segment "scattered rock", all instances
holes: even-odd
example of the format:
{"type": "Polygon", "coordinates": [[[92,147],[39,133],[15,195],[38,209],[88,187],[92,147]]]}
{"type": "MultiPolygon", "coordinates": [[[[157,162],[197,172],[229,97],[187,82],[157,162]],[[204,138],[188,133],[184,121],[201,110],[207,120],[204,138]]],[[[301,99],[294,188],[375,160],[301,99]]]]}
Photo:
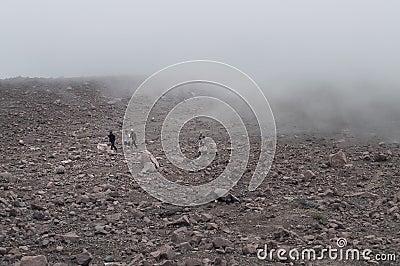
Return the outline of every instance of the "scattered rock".
{"type": "MultiPolygon", "coordinates": [[[[202,260],[194,258],[189,258],[185,260],[184,265],[187,266],[202,266],[204,265],[202,261],[202,260]]],[[[207,265],[206,263],[205,265],[207,265]]]]}
{"type": "Polygon", "coordinates": [[[334,154],[331,154],[328,161],[330,166],[335,168],[344,167],[347,163],[347,159],[345,153],[342,151],[340,151],[334,154]]]}
{"type": "Polygon", "coordinates": [[[178,226],[190,226],[191,224],[189,218],[185,215],[176,220],[170,223],[169,225],[178,226]]]}
{"type": "Polygon", "coordinates": [[[382,153],[377,153],[379,154],[375,154],[374,157],[374,161],[377,162],[383,162],[388,160],[388,159],[387,155],[386,155],[382,153]]]}
{"type": "Polygon", "coordinates": [[[113,256],[109,255],[104,258],[104,262],[114,262],[114,260],[113,256]]]}
{"type": "Polygon", "coordinates": [[[165,245],[160,248],[160,249],[156,251],[151,253],[151,256],[156,259],[159,260],[173,260],[175,257],[175,253],[172,248],[168,245],[165,245]]]}
{"type": "Polygon", "coordinates": [[[22,257],[20,262],[20,266],[47,266],[48,264],[47,259],[45,256],[41,255],[37,256],[28,256],[22,257]]]}
{"type": "Polygon", "coordinates": [[[80,238],[75,232],[69,232],[63,235],[61,235],[61,237],[65,242],[72,243],[77,242],[81,239],[80,238]]]}
{"type": "Polygon", "coordinates": [[[160,166],[157,160],[153,155],[153,154],[146,150],[147,151],[143,151],[141,155],[141,160],[143,164],[151,162],[152,163],[154,168],[156,169],[160,167],[160,166]]]}
{"type": "Polygon", "coordinates": [[[0,255],[5,255],[7,253],[7,249],[3,247],[0,247],[0,255]]]}
{"type": "Polygon", "coordinates": [[[16,180],[17,179],[12,177],[14,176],[10,173],[8,172],[3,172],[1,173],[0,174],[0,182],[7,182],[5,183],[11,182],[15,182],[16,180]]]}
{"type": "Polygon", "coordinates": [[[225,203],[229,203],[227,204],[231,203],[240,202],[240,199],[233,195],[234,194],[229,193],[223,196],[218,198],[217,201],[223,202],[225,203]]]}
{"type": "Polygon", "coordinates": [[[76,262],[78,265],[87,266],[89,265],[93,258],[91,254],[85,249],[83,249],[82,253],[76,255],[72,258],[77,261],[76,262]]]}
{"type": "Polygon", "coordinates": [[[193,249],[192,248],[192,247],[190,243],[188,242],[184,242],[180,243],[177,247],[182,253],[185,253],[193,249]]]}
{"type": "Polygon", "coordinates": [[[257,254],[257,250],[258,246],[253,244],[246,244],[242,249],[242,253],[245,255],[252,255],[257,254]]]}
{"type": "Polygon", "coordinates": [[[95,228],[95,234],[100,234],[104,235],[108,234],[108,231],[105,230],[105,226],[100,225],[96,225],[95,228]]]}
{"type": "Polygon", "coordinates": [[[305,180],[309,180],[315,178],[316,176],[311,170],[307,170],[304,174],[304,178],[305,180]]]}
{"type": "Polygon", "coordinates": [[[64,174],[65,172],[65,167],[61,165],[55,168],[55,170],[56,174],[64,174]]]}
{"type": "Polygon", "coordinates": [[[218,249],[220,248],[233,247],[233,243],[230,241],[226,239],[221,237],[216,237],[218,238],[214,238],[212,241],[214,248],[218,249]]]}

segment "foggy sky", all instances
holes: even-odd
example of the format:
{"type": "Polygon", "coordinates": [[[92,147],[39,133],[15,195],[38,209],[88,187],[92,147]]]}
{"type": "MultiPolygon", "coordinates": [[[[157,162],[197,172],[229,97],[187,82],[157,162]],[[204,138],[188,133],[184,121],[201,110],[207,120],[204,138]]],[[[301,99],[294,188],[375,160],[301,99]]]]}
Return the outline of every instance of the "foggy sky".
{"type": "Polygon", "coordinates": [[[400,2],[395,0],[375,1],[313,0],[239,1],[205,0],[199,1],[177,0],[159,1],[113,1],[89,0],[83,1],[25,0],[5,0],[1,2],[0,29],[0,78],[19,76],[44,77],[135,74],[150,74],[173,63],[194,59],[207,59],[221,61],[236,66],[261,83],[273,82],[294,83],[305,81],[325,81],[345,82],[357,80],[368,80],[395,85],[400,84],[400,2]]]}

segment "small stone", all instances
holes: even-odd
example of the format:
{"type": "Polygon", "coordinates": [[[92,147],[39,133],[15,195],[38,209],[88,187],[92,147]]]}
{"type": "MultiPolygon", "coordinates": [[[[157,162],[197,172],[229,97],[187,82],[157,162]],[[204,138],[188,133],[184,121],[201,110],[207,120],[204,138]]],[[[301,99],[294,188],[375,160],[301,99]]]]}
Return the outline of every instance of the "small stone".
{"type": "Polygon", "coordinates": [[[41,221],[47,220],[49,219],[43,212],[39,211],[35,211],[32,216],[35,219],[41,221]]]}
{"type": "Polygon", "coordinates": [[[113,256],[109,255],[104,258],[104,262],[113,262],[114,260],[113,256]]]}
{"type": "Polygon", "coordinates": [[[347,163],[347,159],[345,153],[342,151],[340,151],[334,154],[331,154],[329,157],[329,164],[330,166],[335,168],[344,167],[347,163]]]}
{"type": "Polygon", "coordinates": [[[72,165],[73,161],[70,159],[66,160],[61,161],[61,163],[63,166],[66,165],[72,165]]]}
{"type": "Polygon", "coordinates": [[[175,257],[175,253],[172,248],[168,245],[164,245],[166,246],[163,246],[158,250],[154,252],[150,253],[151,256],[158,260],[162,260],[164,259],[169,260],[173,260],[175,257]]]}
{"type": "Polygon", "coordinates": [[[241,200],[232,194],[230,193],[227,194],[225,194],[225,195],[218,198],[217,197],[217,201],[218,201],[230,204],[231,203],[241,202],[239,201],[241,200]]]}
{"type": "Polygon", "coordinates": [[[335,195],[334,191],[332,189],[328,189],[322,194],[325,196],[326,196],[330,197],[335,195]]]}
{"type": "Polygon", "coordinates": [[[156,265],[163,266],[177,266],[177,263],[172,260],[166,260],[164,261],[159,264],[156,265]]]}
{"type": "Polygon", "coordinates": [[[390,214],[398,212],[399,208],[398,206],[395,206],[393,207],[388,210],[388,214],[390,214]]]}
{"type": "Polygon", "coordinates": [[[363,152],[361,158],[362,160],[367,161],[372,161],[372,157],[370,153],[368,152],[363,152]]]}
{"type": "Polygon", "coordinates": [[[192,248],[192,247],[190,243],[188,242],[184,242],[180,243],[177,247],[182,253],[185,253],[193,249],[192,248]]]}
{"type": "Polygon", "coordinates": [[[114,214],[106,215],[106,218],[107,222],[111,223],[115,223],[121,220],[121,213],[118,213],[114,214]]]}
{"type": "Polygon", "coordinates": [[[88,266],[92,260],[93,258],[91,254],[85,249],[83,249],[82,253],[75,255],[74,257],[78,265],[88,266]]]}
{"type": "Polygon", "coordinates": [[[96,193],[98,193],[102,191],[104,189],[100,188],[102,187],[96,186],[93,188],[93,192],[96,193]]]}
{"type": "Polygon", "coordinates": [[[3,172],[1,173],[0,174],[0,182],[2,182],[2,181],[7,183],[10,182],[15,182],[16,180],[16,178],[13,178],[12,174],[8,172],[3,172]]]}
{"type": "MultiPolygon", "coordinates": [[[[202,266],[203,264],[202,260],[194,258],[189,258],[185,260],[185,264],[183,265],[188,266],[202,266]]],[[[207,265],[206,263],[205,265],[207,265]]]]}
{"type": "Polygon", "coordinates": [[[75,232],[69,232],[63,235],[61,235],[61,238],[66,242],[78,242],[80,238],[75,232]]]}
{"type": "Polygon", "coordinates": [[[377,154],[375,154],[374,157],[374,161],[377,162],[383,162],[388,160],[387,156],[385,154],[381,153],[377,154]]]}
{"type": "Polygon", "coordinates": [[[224,251],[226,252],[224,253],[232,253],[236,250],[232,247],[226,247],[224,251]]]}
{"type": "Polygon", "coordinates": [[[208,221],[212,220],[213,216],[211,214],[207,213],[202,213],[200,216],[201,221],[204,222],[210,222],[208,221]]]}
{"type": "Polygon", "coordinates": [[[142,219],[145,215],[144,213],[139,210],[135,209],[136,210],[131,211],[131,215],[135,218],[142,219]]]}
{"type": "Polygon", "coordinates": [[[56,174],[64,174],[65,172],[65,167],[61,165],[55,168],[55,170],[56,174]]]}
{"type": "Polygon", "coordinates": [[[95,234],[101,234],[105,235],[109,233],[106,231],[104,226],[100,225],[96,225],[95,228],[95,234]]]}
{"type": "Polygon", "coordinates": [[[308,180],[311,179],[315,178],[316,176],[311,170],[307,170],[304,174],[304,179],[308,180]]]}
{"type": "Polygon", "coordinates": [[[214,230],[218,229],[218,225],[215,223],[207,223],[206,228],[209,230],[214,230]]]}
{"type": "Polygon", "coordinates": [[[21,258],[20,266],[47,266],[48,264],[47,259],[45,256],[41,255],[37,256],[26,256],[21,258]]]}
{"type": "Polygon", "coordinates": [[[245,245],[242,249],[242,253],[245,255],[252,255],[257,253],[257,246],[252,244],[249,244],[245,245]]]}
{"type": "Polygon", "coordinates": [[[43,205],[38,201],[35,201],[31,203],[31,206],[32,210],[43,210],[45,209],[43,205]]]}
{"type": "Polygon", "coordinates": [[[169,225],[180,226],[190,226],[191,224],[188,217],[185,215],[176,220],[170,223],[169,225]]]}
{"type": "Polygon", "coordinates": [[[217,266],[227,266],[227,261],[225,259],[221,258],[217,258],[214,260],[214,264],[212,265],[217,266]]]}
{"type": "Polygon", "coordinates": [[[76,203],[78,204],[85,203],[85,204],[91,201],[90,197],[87,195],[79,195],[76,199],[76,203]]]}
{"type": "Polygon", "coordinates": [[[3,247],[0,247],[0,255],[5,255],[7,253],[7,249],[3,247]]]}
{"type": "Polygon", "coordinates": [[[221,237],[216,237],[218,238],[214,238],[212,242],[215,249],[223,248],[228,247],[232,247],[233,245],[234,244],[230,241],[226,239],[221,237]]]}

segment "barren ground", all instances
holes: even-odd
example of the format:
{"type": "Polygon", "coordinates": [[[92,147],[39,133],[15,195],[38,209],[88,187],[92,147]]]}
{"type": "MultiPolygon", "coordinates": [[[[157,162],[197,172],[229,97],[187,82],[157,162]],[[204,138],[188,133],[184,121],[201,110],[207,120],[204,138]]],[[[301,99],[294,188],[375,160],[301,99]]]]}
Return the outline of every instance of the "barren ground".
{"type": "MultiPolygon", "coordinates": [[[[372,263],[383,265],[394,265],[400,263],[400,151],[398,143],[382,143],[379,137],[366,140],[354,137],[351,132],[345,131],[333,134],[307,133],[279,135],[275,159],[271,170],[263,184],[254,192],[249,192],[246,187],[251,176],[251,169],[231,192],[241,202],[229,202],[229,198],[197,207],[179,207],[165,204],[151,197],[138,186],[130,174],[121,147],[121,126],[128,98],[117,99],[103,93],[103,84],[93,81],[21,79],[17,82],[0,81],[1,132],[0,201],[0,265],[17,265],[23,256],[45,255],[50,265],[68,265],[87,264],[91,255],[90,265],[195,265],[308,265],[309,262],[259,260],[254,252],[268,243],[268,248],[313,248],[319,250],[330,245],[336,247],[337,238],[345,238],[348,242],[346,248],[372,249],[373,254],[396,254],[397,262],[316,261],[309,265],[368,265],[372,263]],[[98,152],[97,143],[106,143],[109,128],[116,132],[119,151],[115,153],[98,152]],[[342,149],[347,157],[347,165],[343,167],[329,167],[328,156],[342,149]]],[[[221,156],[206,170],[189,175],[175,170],[167,161],[161,160],[161,170],[172,179],[189,184],[213,178],[224,165],[228,153],[221,147],[221,156]]],[[[196,150],[191,146],[200,129],[208,128],[207,134],[217,140],[222,147],[227,144],[221,134],[223,130],[205,120],[188,124],[182,137],[183,148],[189,157],[195,156],[196,150]]],[[[155,132],[148,148],[162,158],[158,137],[155,132]]],[[[154,124],[163,123],[156,117],[154,124]]],[[[254,166],[254,155],[249,164],[254,166]]]]}

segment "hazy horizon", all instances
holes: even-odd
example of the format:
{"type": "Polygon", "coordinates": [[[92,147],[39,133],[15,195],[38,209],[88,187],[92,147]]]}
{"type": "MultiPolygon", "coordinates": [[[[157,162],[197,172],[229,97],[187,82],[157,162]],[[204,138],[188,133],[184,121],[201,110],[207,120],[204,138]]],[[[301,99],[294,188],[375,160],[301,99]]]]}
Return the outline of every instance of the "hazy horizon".
{"type": "Polygon", "coordinates": [[[20,76],[38,77],[141,76],[136,80],[126,82],[111,78],[110,89],[121,92],[117,87],[132,88],[149,75],[172,64],[188,60],[201,59],[224,62],[242,70],[258,83],[272,104],[279,121],[286,121],[289,125],[316,128],[324,127],[336,129],[351,125],[359,131],[370,130],[379,130],[395,140],[398,136],[400,111],[397,102],[400,97],[400,28],[400,1],[381,1],[361,0],[339,1],[335,0],[273,1],[176,1],[52,1],[48,0],[22,1],[3,1],[3,13],[0,19],[1,36],[0,49],[0,78],[20,76]]]}

